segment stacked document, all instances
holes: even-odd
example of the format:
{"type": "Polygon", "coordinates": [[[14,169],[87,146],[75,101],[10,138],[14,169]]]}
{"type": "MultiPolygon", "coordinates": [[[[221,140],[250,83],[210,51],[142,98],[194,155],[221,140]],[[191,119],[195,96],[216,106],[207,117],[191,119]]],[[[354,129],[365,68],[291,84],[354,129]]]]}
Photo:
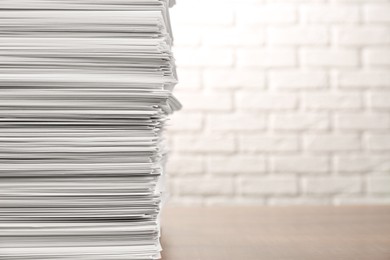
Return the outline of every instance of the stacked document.
{"type": "Polygon", "coordinates": [[[0,260],[106,260],[159,259],[161,249],[159,241],[160,228],[158,219],[162,198],[161,183],[163,176],[166,151],[162,135],[167,116],[182,106],[171,94],[177,80],[171,51],[172,39],[168,10],[175,2],[167,0],[0,0],[0,260]]]}

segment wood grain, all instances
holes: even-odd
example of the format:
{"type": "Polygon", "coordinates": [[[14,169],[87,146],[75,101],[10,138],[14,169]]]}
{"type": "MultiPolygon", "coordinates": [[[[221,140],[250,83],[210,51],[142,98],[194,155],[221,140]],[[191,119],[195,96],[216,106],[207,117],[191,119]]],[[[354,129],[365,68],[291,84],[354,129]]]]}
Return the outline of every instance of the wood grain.
{"type": "Polygon", "coordinates": [[[239,260],[253,259],[278,260],[390,260],[390,206],[340,207],[314,207],[224,207],[202,208],[187,207],[181,208],[166,208],[163,213],[162,226],[163,260],[226,260],[230,259],[239,260]]]}

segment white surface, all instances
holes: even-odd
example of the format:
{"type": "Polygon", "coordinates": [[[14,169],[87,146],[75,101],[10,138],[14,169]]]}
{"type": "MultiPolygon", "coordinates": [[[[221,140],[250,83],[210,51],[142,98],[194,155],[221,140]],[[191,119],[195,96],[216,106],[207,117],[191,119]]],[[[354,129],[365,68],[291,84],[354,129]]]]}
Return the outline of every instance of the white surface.
{"type": "Polygon", "coordinates": [[[171,202],[183,204],[291,204],[390,203],[390,195],[390,118],[390,1],[386,0],[201,0],[180,0],[172,10],[172,24],[175,35],[175,48],[180,82],[177,97],[183,101],[184,111],[173,116],[170,134],[172,157],[168,164],[171,180],[171,202]]]}

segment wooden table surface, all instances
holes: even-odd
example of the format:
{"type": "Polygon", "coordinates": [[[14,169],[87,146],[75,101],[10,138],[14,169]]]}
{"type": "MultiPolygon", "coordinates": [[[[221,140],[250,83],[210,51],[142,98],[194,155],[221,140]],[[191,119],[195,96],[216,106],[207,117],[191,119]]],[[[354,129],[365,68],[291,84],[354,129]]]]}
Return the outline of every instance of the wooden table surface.
{"type": "Polygon", "coordinates": [[[270,260],[390,260],[390,206],[334,207],[301,207],[296,206],[292,207],[227,207],[193,208],[188,207],[178,208],[165,208],[163,212],[162,228],[163,260],[249,260],[253,259],[270,260]]]}

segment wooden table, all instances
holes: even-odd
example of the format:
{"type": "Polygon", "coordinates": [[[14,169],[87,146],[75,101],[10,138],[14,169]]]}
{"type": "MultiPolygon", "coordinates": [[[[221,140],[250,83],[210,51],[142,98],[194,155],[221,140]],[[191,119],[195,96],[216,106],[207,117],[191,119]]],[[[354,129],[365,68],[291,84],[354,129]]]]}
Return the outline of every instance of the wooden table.
{"type": "Polygon", "coordinates": [[[254,259],[269,260],[390,260],[390,206],[342,207],[326,207],[315,206],[311,207],[253,207],[171,208],[166,208],[163,212],[162,228],[163,260],[250,260],[254,259]]]}

